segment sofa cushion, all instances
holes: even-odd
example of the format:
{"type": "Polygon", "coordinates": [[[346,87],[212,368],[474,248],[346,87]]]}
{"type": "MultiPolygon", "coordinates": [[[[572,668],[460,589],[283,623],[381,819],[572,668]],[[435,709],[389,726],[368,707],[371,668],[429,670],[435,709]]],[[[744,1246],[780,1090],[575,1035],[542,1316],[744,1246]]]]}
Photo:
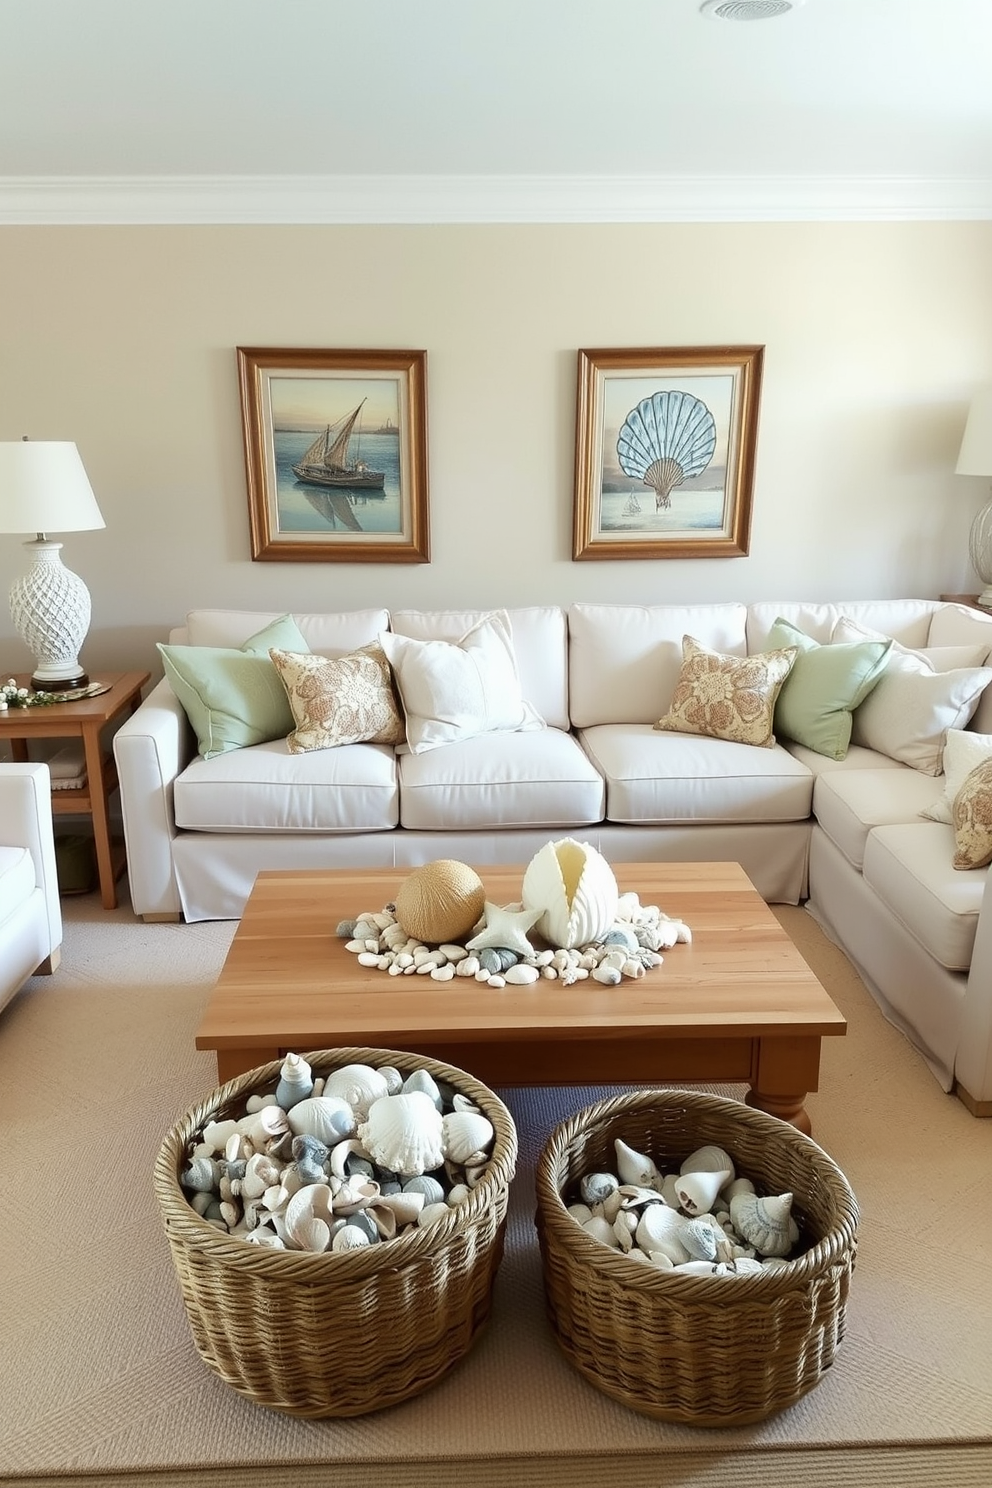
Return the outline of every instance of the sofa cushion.
{"type": "Polygon", "coordinates": [[[292,617],[283,614],[244,641],[240,649],[200,645],[158,645],[167,678],[186,713],[197,737],[199,753],[207,760],[217,754],[285,736],[294,723],[286,694],[269,654],[271,647],[284,647],[305,652],[306,642],[292,617]]]}
{"type": "Polygon", "coordinates": [[[577,727],[616,723],[653,724],[669,707],[683,663],[683,636],[688,632],[710,649],[742,657],[746,654],[745,606],[735,603],[701,605],[675,604],[654,606],[580,603],[571,606],[568,613],[569,712],[572,724],[577,727]]]}
{"type": "Polygon", "coordinates": [[[423,641],[384,631],[379,638],[391,666],[404,711],[407,749],[416,754],[480,735],[544,727],[543,721],[522,695],[507,614],[495,611],[478,621],[458,641],[423,641]]]}
{"type": "Polygon", "coordinates": [[[953,809],[954,801],[965,779],[976,766],[992,756],[992,734],[982,734],[967,730],[948,729],[942,757],[943,780],[944,790],[922,814],[932,820],[953,824],[953,809]]]}
{"type": "Polygon", "coordinates": [[[273,647],[269,653],[285,689],[296,727],[287,736],[289,752],[298,753],[362,742],[401,744],[405,737],[404,724],[394,689],[391,670],[381,644],[375,642],[341,658],[328,658],[310,653],[301,654],[273,647]]]}
{"type": "Polygon", "coordinates": [[[812,777],[808,769],[778,745],[764,750],[728,741],[678,733],[660,733],[645,724],[606,724],[579,731],[580,743],[606,782],[606,814],[608,821],[633,824],[734,823],[792,822],[806,820],[811,810],[812,777]]]}
{"type": "Polygon", "coordinates": [[[484,735],[419,754],[408,753],[398,756],[401,826],[421,830],[479,830],[518,827],[546,827],[550,829],[591,824],[602,820],[605,800],[604,782],[572,735],[556,729],[484,735]]]}
{"type": "Polygon", "coordinates": [[[892,640],[867,640],[843,644],[823,645],[781,616],[773,625],[766,644],[772,649],[795,646],[799,654],[780,692],[775,707],[774,725],[777,733],[837,761],[845,757],[850,743],[853,710],[867,697],[883,673],[892,640]]]}
{"type": "MultiPolygon", "coordinates": [[[[509,621],[516,667],[523,697],[550,727],[568,730],[570,723],[568,705],[567,633],[565,611],[558,606],[528,606],[503,610],[509,621]]],[[[490,614],[492,610],[442,610],[428,611],[401,609],[390,612],[389,630],[419,640],[443,640],[454,642],[490,614]]]]}
{"type": "Polygon", "coordinates": [[[777,698],[799,653],[795,646],[739,657],[711,651],[688,633],[683,639],[683,663],[668,712],[656,722],[655,729],[702,735],[753,746],[768,747],[774,744],[773,721],[777,698]]]}
{"type": "MultiPolygon", "coordinates": [[[[942,605],[934,614],[927,644],[933,648],[968,644],[987,649],[983,664],[992,666],[992,614],[981,613],[971,608],[954,604],[942,605]]],[[[992,684],[983,691],[970,726],[980,733],[992,733],[992,684]]]]}
{"type": "Polygon", "coordinates": [[[939,791],[939,782],[908,767],[896,765],[895,768],[826,772],[817,776],[813,789],[813,812],[819,825],[854,867],[862,870],[867,837],[876,826],[914,822],[939,791]]]}
{"type": "Polygon", "coordinates": [[[366,743],[291,755],[285,738],[191,762],[174,782],[174,810],[176,826],[188,830],[226,832],[239,831],[262,832],[345,833],[387,830],[397,825],[399,817],[397,772],[394,749],[366,743]]]}
{"type": "MultiPolygon", "coordinates": [[[[304,645],[285,647],[292,650],[317,652],[329,656],[340,656],[356,650],[376,639],[380,631],[389,624],[389,613],[383,608],[321,613],[294,612],[293,617],[303,638],[304,645]]],[[[187,613],[185,639],[188,644],[237,647],[262,627],[279,618],[277,613],[235,610],[198,609],[187,613]]]]}
{"type": "Polygon", "coordinates": [[[784,618],[822,644],[829,643],[838,620],[847,616],[861,625],[910,647],[927,645],[933,615],[941,606],[938,600],[901,599],[873,601],[847,601],[832,603],[813,603],[797,601],[753,602],[747,609],[747,647],[749,651],[766,649],[768,635],[777,618],[784,618]]]}
{"type": "Polygon", "coordinates": [[[953,810],[953,825],[955,837],[954,869],[961,870],[987,867],[992,861],[992,758],[978,765],[968,774],[954,799],[953,810]]]}
{"type": "Polygon", "coordinates": [[[988,869],[977,869],[962,872],[953,870],[953,828],[940,823],[920,822],[879,826],[868,835],[864,857],[864,879],[906,929],[939,964],[952,971],[969,970],[988,869]]]}
{"type": "MultiPolygon", "coordinates": [[[[884,674],[871,694],[855,712],[852,736],[855,741],[929,774],[939,774],[947,728],[964,728],[976,709],[981,693],[992,679],[992,669],[970,665],[981,653],[979,648],[928,648],[912,649],[893,643],[884,674]]],[[[834,640],[842,643],[871,632],[843,617],[834,629],[834,640]]]]}

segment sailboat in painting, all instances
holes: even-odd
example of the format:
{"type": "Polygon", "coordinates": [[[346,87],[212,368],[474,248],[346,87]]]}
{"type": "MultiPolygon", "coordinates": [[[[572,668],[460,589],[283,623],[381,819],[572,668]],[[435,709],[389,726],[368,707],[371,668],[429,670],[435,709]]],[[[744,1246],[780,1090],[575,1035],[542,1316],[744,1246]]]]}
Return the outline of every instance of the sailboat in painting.
{"type": "Polygon", "coordinates": [[[359,457],[352,458],[350,448],[355,428],[365,399],[357,407],[334,424],[326,426],[324,431],[312,442],[298,463],[292,466],[294,473],[301,482],[350,491],[384,491],[385,472],[373,469],[359,457]]]}

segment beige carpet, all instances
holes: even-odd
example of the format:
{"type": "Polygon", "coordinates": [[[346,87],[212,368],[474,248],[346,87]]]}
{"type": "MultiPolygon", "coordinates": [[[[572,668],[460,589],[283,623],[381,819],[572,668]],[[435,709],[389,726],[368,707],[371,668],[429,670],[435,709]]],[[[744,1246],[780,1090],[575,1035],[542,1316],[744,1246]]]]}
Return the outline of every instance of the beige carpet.
{"type": "MultiPolygon", "coordinates": [[[[908,1043],[884,1021],[844,959],[802,910],[779,910],[783,922],[850,1021],[847,1038],[825,1040],[821,1090],[809,1101],[815,1137],[846,1170],[862,1207],[862,1223],[845,1340],[832,1369],[802,1402],[759,1426],[716,1432],[654,1422],[610,1401],[574,1372],[557,1349],[544,1317],[532,1187],[533,1158],[554,1121],[608,1092],[601,1090],[501,1091],[518,1121],[521,1150],[506,1251],[489,1326],[466,1359],[436,1387],[405,1405],[351,1421],[306,1422],[268,1411],[238,1396],[204,1367],[193,1347],[149,1179],[162,1134],[183,1109],[216,1086],[213,1058],[192,1048],[199,1014],[234,930],[231,924],[143,926],[125,908],[107,915],[91,897],[67,901],[63,968],[55,979],[34,979],[0,1017],[0,1112],[4,1274],[0,1366],[0,1483],[264,1485],[268,1488],[530,1485],[681,1485],[703,1488],[748,1481],[780,1488],[796,1485],[989,1488],[992,1468],[992,1121],[978,1122],[938,1087],[908,1043]]],[[[331,1336],[327,1348],[348,1349],[348,1338],[331,1336]]]]}

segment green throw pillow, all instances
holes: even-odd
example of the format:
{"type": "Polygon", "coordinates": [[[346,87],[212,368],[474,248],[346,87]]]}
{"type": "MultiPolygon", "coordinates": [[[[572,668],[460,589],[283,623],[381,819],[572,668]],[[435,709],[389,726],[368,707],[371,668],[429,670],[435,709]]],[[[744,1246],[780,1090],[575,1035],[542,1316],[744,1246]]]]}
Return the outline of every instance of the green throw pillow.
{"type": "Polygon", "coordinates": [[[287,736],[295,725],[286,692],[269,654],[270,647],[306,652],[310,651],[293,617],[286,614],[268,625],[237,649],[214,647],[158,644],[166,675],[189,719],[198,740],[199,753],[206,759],[228,751],[287,736]]]}
{"type": "Polygon", "coordinates": [[[795,663],[779,694],[775,708],[774,720],[775,732],[836,761],[844,758],[850,745],[853,711],[868,695],[883,675],[892,643],[891,639],[822,645],[780,616],[772,626],[765,645],[768,650],[794,645],[799,651],[795,663]]]}

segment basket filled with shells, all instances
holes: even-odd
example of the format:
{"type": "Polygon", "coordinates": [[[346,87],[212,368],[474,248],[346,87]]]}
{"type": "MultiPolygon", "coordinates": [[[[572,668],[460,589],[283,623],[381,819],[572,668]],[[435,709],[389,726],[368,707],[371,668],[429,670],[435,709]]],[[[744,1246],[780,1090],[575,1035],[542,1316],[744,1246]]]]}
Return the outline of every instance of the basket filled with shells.
{"type": "Polygon", "coordinates": [[[510,1181],[516,1164],[517,1138],[511,1114],[491,1090],[461,1069],[418,1055],[383,1049],[343,1048],[285,1057],[230,1080],[184,1114],[167,1133],[154,1166],[154,1186],[195,1345],[203,1361],[234,1389],[259,1404],[302,1417],[352,1417],[396,1404],[431,1387],[467,1353],[490,1313],[494,1280],[502,1257],[510,1181]]]}
{"type": "Polygon", "coordinates": [[[858,1205],[843,1172],[819,1146],[789,1124],[736,1101],[684,1090],[644,1090],[603,1100],[560,1122],[545,1143],[536,1168],[536,1211],[547,1311],[558,1344],[575,1368],[606,1395],[651,1417],[705,1427],[755,1423],[794,1403],[818,1383],[841,1343],[857,1241],[858,1205]]]}

